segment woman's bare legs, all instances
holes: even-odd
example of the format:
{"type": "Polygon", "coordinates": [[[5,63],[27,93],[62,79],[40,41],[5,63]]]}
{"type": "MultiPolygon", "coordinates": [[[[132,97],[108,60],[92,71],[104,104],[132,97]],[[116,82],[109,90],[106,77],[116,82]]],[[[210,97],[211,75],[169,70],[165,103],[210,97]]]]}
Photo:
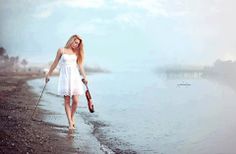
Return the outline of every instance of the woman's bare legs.
{"type": "Polygon", "coordinates": [[[65,111],[66,111],[67,116],[69,125],[69,129],[73,128],[73,123],[71,117],[71,113],[70,100],[70,96],[64,96],[65,111]]]}
{"type": "Polygon", "coordinates": [[[74,119],[74,115],[76,111],[78,104],[78,96],[77,95],[73,95],[72,98],[72,106],[71,115],[71,119],[74,127],[75,122],[74,119]]]}

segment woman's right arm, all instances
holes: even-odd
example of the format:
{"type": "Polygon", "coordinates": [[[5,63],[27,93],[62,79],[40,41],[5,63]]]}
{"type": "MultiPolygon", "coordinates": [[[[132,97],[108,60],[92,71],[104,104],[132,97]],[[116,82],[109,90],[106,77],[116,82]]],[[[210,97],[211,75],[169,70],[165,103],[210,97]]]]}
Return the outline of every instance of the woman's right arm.
{"type": "Polygon", "coordinates": [[[49,77],[49,75],[50,77],[52,73],[56,67],[61,57],[62,53],[62,49],[60,47],[57,52],[57,54],[52,65],[50,67],[49,71],[46,75],[46,83],[48,81],[49,77]]]}

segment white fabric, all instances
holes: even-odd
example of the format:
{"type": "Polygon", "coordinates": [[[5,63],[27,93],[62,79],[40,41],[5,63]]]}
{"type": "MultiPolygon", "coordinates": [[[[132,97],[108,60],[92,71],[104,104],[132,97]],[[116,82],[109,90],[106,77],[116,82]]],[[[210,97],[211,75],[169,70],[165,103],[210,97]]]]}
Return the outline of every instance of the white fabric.
{"type": "MultiPolygon", "coordinates": [[[[68,96],[77,95],[84,95],[85,91],[83,87],[82,77],[81,77],[79,72],[78,65],[76,62],[77,56],[74,54],[66,54],[63,52],[59,62],[59,69],[60,75],[59,73],[58,88],[58,95],[64,96],[64,95],[68,96]]],[[[64,51],[64,48],[63,49],[64,51]]]]}

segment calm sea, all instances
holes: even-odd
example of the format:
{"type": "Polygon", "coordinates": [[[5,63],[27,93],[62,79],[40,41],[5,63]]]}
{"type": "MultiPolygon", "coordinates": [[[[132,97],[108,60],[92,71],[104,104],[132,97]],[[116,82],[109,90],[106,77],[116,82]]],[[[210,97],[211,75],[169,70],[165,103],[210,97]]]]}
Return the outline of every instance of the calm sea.
{"type": "MultiPolygon", "coordinates": [[[[79,107],[76,114],[76,132],[72,135],[67,133],[67,120],[64,109],[63,102],[63,97],[57,95],[57,87],[58,77],[52,77],[47,86],[40,104],[41,108],[51,111],[53,113],[47,116],[43,120],[60,126],[61,135],[66,137],[77,148],[88,153],[112,153],[112,151],[127,153],[152,153],[175,154],[210,154],[214,153],[227,154],[236,152],[236,111],[236,92],[228,86],[220,84],[217,82],[198,77],[168,78],[164,75],[156,74],[152,72],[137,72],[117,72],[105,74],[96,74],[88,76],[90,90],[95,107],[95,113],[89,113],[85,96],[79,96],[79,107]]],[[[44,84],[44,79],[37,79],[27,82],[32,86],[34,91],[40,94],[44,84]]]]}

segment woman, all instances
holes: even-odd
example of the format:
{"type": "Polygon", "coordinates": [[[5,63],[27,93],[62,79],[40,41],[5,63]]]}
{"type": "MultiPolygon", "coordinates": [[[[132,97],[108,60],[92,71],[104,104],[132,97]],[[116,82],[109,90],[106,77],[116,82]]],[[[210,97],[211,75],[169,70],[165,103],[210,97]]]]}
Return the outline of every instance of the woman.
{"type": "Polygon", "coordinates": [[[78,97],[79,95],[83,95],[85,91],[83,88],[83,84],[81,80],[82,79],[79,72],[79,69],[82,75],[85,80],[83,81],[86,83],[88,82],[83,66],[84,57],[83,42],[81,38],[77,35],[72,35],[66,44],[65,48],[60,48],[58,49],[56,57],[53,63],[50,68],[49,72],[46,74],[45,81],[48,82],[51,75],[53,71],[56,67],[59,61],[60,71],[60,73],[58,83],[58,94],[62,96],[64,96],[64,101],[66,114],[68,119],[69,127],[69,129],[75,129],[75,124],[74,115],[76,111],[76,109],[78,105],[78,97]],[[72,96],[72,106],[70,106],[70,99],[72,96]]]}

